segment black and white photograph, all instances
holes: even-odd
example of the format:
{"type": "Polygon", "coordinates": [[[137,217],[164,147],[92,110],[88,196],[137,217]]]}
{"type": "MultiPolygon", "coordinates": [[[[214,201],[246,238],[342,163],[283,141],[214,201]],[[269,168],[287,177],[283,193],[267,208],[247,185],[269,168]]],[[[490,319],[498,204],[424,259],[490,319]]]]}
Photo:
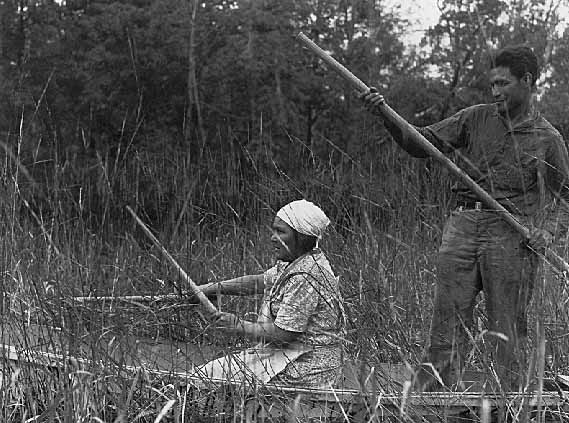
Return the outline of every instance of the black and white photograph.
{"type": "Polygon", "coordinates": [[[0,423],[564,423],[569,419],[569,0],[0,0],[0,423]]]}

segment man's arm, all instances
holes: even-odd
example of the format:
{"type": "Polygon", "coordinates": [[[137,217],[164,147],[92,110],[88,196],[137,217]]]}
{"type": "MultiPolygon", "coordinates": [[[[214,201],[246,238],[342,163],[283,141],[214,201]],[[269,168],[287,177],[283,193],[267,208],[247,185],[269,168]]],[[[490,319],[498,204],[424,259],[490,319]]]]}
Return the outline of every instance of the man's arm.
{"type": "MultiPolygon", "coordinates": [[[[398,126],[395,122],[390,121],[388,117],[383,116],[383,122],[385,127],[399,146],[412,156],[418,158],[424,158],[428,157],[428,153],[420,146],[414,142],[413,138],[409,134],[407,130],[398,126]]],[[[429,139],[428,134],[423,128],[415,127],[415,129],[431,142],[434,145],[433,139],[429,139]]]]}
{"type": "Polygon", "coordinates": [[[244,296],[249,295],[262,294],[264,290],[264,274],[258,274],[254,275],[247,275],[222,281],[205,284],[200,286],[202,292],[207,295],[214,295],[218,293],[228,295],[240,295],[244,296]]]}
{"type": "MultiPolygon", "coordinates": [[[[368,111],[381,118],[386,128],[397,144],[413,157],[423,158],[428,156],[427,152],[414,142],[405,129],[400,127],[397,122],[393,121],[382,113],[380,106],[385,103],[384,97],[372,88],[370,92],[362,94],[360,97],[368,111]]],[[[418,130],[421,132],[420,128],[415,128],[418,130]]]]}
{"type": "MultiPolygon", "coordinates": [[[[401,126],[392,115],[383,114],[381,105],[385,103],[384,97],[378,93],[375,89],[371,89],[371,91],[360,96],[367,110],[379,117],[383,120],[384,125],[397,144],[413,157],[420,158],[428,157],[429,153],[418,143],[412,135],[407,125],[401,126]]],[[[463,123],[464,110],[452,116],[441,121],[426,127],[419,127],[411,125],[416,130],[431,144],[444,153],[450,152],[465,145],[465,135],[463,123]]]]}
{"type": "Polygon", "coordinates": [[[556,198],[562,198],[567,201],[569,198],[569,157],[564,140],[560,136],[553,138],[551,145],[546,154],[546,162],[545,181],[548,187],[556,198]]]}
{"type": "Polygon", "coordinates": [[[549,230],[554,235],[560,231],[569,229],[569,156],[565,142],[560,136],[554,138],[552,144],[548,150],[546,157],[545,183],[552,194],[556,206],[550,215],[547,224],[549,230]]]}
{"type": "Polygon", "coordinates": [[[545,153],[544,161],[538,169],[538,179],[543,180],[540,184],[540,210],[534,218],[533,227],[530,233],[528,244],[539,251],[546,247],[563,232],[569,228],[569,156],[563,140],[559,135],[550,139],[545,143],[548,147],[545,153]]]}

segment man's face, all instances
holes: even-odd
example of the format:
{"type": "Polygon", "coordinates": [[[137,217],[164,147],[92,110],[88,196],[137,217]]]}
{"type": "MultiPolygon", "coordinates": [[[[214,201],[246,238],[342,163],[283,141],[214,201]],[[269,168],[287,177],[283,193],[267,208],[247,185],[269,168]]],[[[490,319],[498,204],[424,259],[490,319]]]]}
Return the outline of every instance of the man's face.
{"type": "Polygon", "coordinates": [[[511,119],[517,117],[529,104],[531,96],[531,74],[526,74],[526,76],[520,79],[513,75],[508,67],[497,67],[492,69],[489,76],[493,96],[498,108],[499,113],[511,119]]]}
{"type": "Polygon", "coordinates": [[[271,241],[273,246],[276,259],[287,262],[291,262],[298,257],[298,249],[294,230],[286,223],[278,217],[275,217],[272,227],[272,232],[271,241]]]}

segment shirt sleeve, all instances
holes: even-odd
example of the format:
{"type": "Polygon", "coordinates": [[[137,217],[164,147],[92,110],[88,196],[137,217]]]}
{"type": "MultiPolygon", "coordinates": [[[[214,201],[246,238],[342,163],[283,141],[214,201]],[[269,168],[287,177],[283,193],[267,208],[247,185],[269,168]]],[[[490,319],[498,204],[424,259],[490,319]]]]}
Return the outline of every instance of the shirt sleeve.
{"type": "Polygon", "coordinates": [[[264,289],[264,296],[267,297],[270,292],[272,287],[276,280],[278,276],[279,271],[279,267],[278,263],[272,267],[265,271],[263,275],[264,289]]]}
{"type": "Polygon", "coordinates": [[[545,180],[548,187],[555,196],[564,198],[565,200],[569,200],[569,159],[567,149],[563,139],[559,137],[553,137],[546,153],[546,163],[545,180]]]}
{"type": "Polygon", "coordinates": [[[284,289],[283,299],[276,317],[273,323],[281,329],[293,332],[305,332],[308,326],[310,320],[318,305],[319,295],[314,279],[307,274],[295,274],[288,280],[284,289]]]}
{"type": "Polygon", "coordinates": [[[423,128],[419,128],[419,132],[431,143],[444,153],[448,153],[458,148],[465,147],[467,143],[467,135],[468,131],[467,120],[471,113],[468,109],[463,109],[452,116],[423,128]]]}
{"type": "MultiPolygon", "coordinates": [[[[464,125],[466,117],[472,115],[471,110],[467,109],[463,109],[454,115],[434,124],[424,127],[413,126],[418,132],[443,153],[447,153],[465,144],[466,137],[464,137],[466,126],[464,125]]],[[[428,152],[424,150],[421,144],[417,142],[406,127],[397,122],[392,121],[388,119],[384,119],[384,125],[394,140],[408,153],[413,157],[424,158],[429,156],[428,152]]]]}
{"type": "Polygon", "coordinates": [[[558,235],[562,232],[569,230],[569,155],[564,141],[561,136],[553,136],[549,140],[545,158],[545,165],[543,171],[544,180],[548,193],[543,209],[542,223],[540,226],[554,235],[558,235]]]}

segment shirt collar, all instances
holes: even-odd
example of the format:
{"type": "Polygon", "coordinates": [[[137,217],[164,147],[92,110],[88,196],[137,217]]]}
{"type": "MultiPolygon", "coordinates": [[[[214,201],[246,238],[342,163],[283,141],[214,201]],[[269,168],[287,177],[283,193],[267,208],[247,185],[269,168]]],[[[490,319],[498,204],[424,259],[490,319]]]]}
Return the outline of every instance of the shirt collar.
{"type": "Polygon", "coordinates": [[[513,125],[510,125],[507,119],[502,116],[498,111],[498,107],[495,107],[493,113],[496,117],[502,121],[504,125],[508,130],[508,132],[524,131],[530,129],[542,128],[545,126],[540,125],[541,119],[541,114],[533,106],[530,112],[526,118],[522,120],[517,122],[513,125]]]}

